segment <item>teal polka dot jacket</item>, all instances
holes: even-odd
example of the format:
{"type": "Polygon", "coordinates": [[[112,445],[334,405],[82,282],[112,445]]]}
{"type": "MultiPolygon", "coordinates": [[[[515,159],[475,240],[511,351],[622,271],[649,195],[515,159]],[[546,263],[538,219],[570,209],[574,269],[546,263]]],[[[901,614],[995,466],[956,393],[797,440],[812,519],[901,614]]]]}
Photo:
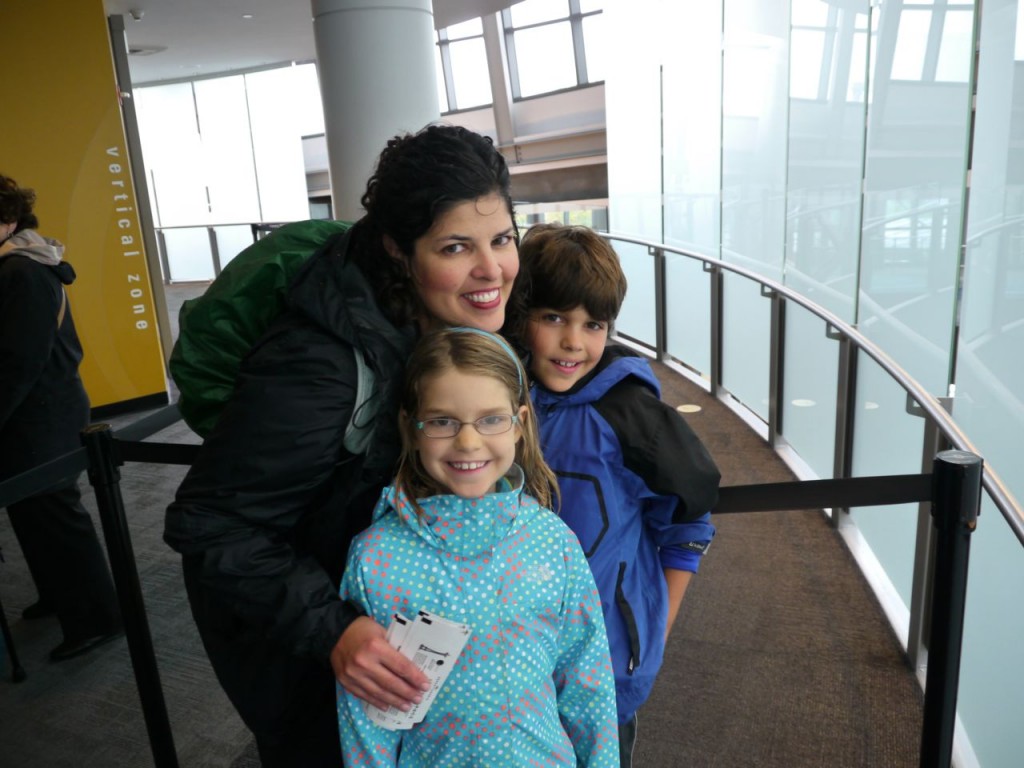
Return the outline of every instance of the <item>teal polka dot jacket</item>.
{"type": "Polygon", "coordinates": [[[472,627],[472,636],[423,721],[409,730],[389,731],[370,722],[360,701],[338,688],[338,714],[345,766],[420,766],[434,768],[477,766],[567,766],[610,767],[619,765],[615,689],[602,611],[595,583],[577,538],[558,516],[523,491],[522,472],[515,465],[495,493],[472,500],[444,494],[419,500],[424,514],[419,518],[409,500],[393,487],[385,488],[375,510],[373,524],[353,541],[340,594],[360,605],[385,628],[397,611],[411,618],[423,610],[472,627]]]}

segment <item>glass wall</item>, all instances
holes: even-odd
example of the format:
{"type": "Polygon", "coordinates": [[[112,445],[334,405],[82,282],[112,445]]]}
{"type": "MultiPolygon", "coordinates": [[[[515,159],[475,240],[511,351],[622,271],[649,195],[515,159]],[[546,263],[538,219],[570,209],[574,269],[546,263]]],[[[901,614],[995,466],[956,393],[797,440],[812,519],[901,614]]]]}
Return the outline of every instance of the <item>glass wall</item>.
{"type": "MultiPolygon", "coordinates": [[[[1024,228],[1024,159],[1019,138],[1024,134],[1024,4],[1016,0],[985,0],[982,11],[969,212],[967,222],[961,323],[956,358],[956,393],[952,413],[1017,498],[1024,498],[1024,462],[1021,458],[1020,435],[1024,433],[1024,228]]],[[[1024,611],[1006,608],[1018,605],[1024,580],[1024,568],[1017,539],[990,505],[983,508],[977,531],[973,536],[960,695],[960,713],[981,765],[1013,765],[1024,751],[1020,734],[1020,713],[1024,711],[1024,665],[1019,660],[1020,639],[1024,636],[1024,611]],[[998,617],[998,631],[992,629],[993,617],[998,617]]]]}
{"type": "MultiPolygon", "coordinates": [[[[624,63],[607,74],[611,231],[719,258],[784,284],[855,327],[934,397],[953,396],[952,414],[1013,495],[1024,499],[1024,454],[1018,449],[1024,422],[1024,201],[1024,0],[991,0],[983,5],[952,0],[728,0],[704,3],[634,0],[627,11],[609,3],[606,13],[624,63]]],[[[1024,581],[1024,550],[997,510],[985,506],[973,544],[958,712],[968,738],[957,741],[958,765],[1017,766],[1024,748],[1018,713],[1024,710],[1024,665],[1017,650],[1024,631],[1024,612],[1015,609],[1024,581]]],[[[834,474],[838,349],[820,320],[792,307],[786,313],[780,437],[814,477],[834,474]]],[[[918,473],[923,459],[924,419],[909,412],[905,390],[868,355],[858,356],[851,463],[854,476],[918,473]]],[[[768,416],[769,303],[755,282],[727,275],[724,282],[722,388],[765,422],[768,416]]],[[[918,506],[853,508],[849,518],[870,555],[863,558],[888,613],[905,642],[913,582],[918,506]]],[[[698,260],[668,257],[668,353],[701,373],[709,371],[708,322],[699,318],[709,285],[698,260]]],[[[641,264],[643,253],[629,253],[629,264],[641,264]]]]}
{"type": "Polygon", "coordinates": [[[849,323],[855,320],[863,169],[870,6],[867,0],[832,5],[816,0],[793,0],[792,13],[787,180],[785,283],[849,323]]]}
{"type": "MultiPolygon", "coordinates": [[[[722,1],[708,0],[697,4],[667,4],[664,26],[671,30],[675,42],[667,47],[662,69],[663,89],[671,97],[662,99],[664,170],[664,241],[667,245],[718,258],[721,241],[720,194],[721,185],[722,93],[721,53],[722,1]],[[697,70],[702,77],[692,77],[697,70]]],[[[667,293],[668,353],[700,372],[710,372],[710,295],[709,278],[693,260],[669,255],[666,270],[667,293]]]]}
{"type": "Polygon", "coordinates": [[[964,203],[970,111],[972,58],[970,54],[973,19],[972,4],[886,2],[880,5],[868,121],[860,267],[858,325],[931,392],[944,396],[950,377],[950,342],[953,331],[964,203]]]}
{"type": "Polygon", "coordinates": [[[168,229],[163,256],[168,280],[211,280],[214,270],[206,225],[245,224],[253,222],[282,222],[310,218],[302,137],[323,133],[324,125],[315,65],[309,64],[178,84],[137,88],[133,91],[154,219],[158,228],[198,227],[192,234],[168,229]]]}

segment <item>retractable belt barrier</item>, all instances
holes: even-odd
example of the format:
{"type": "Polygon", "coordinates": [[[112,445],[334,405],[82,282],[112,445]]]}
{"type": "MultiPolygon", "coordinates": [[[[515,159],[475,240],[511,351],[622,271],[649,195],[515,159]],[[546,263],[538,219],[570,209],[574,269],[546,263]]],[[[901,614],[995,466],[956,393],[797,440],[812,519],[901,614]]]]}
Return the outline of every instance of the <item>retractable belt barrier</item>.
{"type": "MultiPolygon", "coordinates": [[[[936,454],[932,474],[880,476],[722,487],[713,514],[856,507],[930,501],[937,536],[931,626],[920,757],[920,768],[949,768],[951,762],[968,568],[969,538],[976,526],[982,487],[982,460],[973,453],[952,450],[936,454]]],[[[81,433],[85,447],[0,483],[0,507],[35,494],[86,470],[94,489],[155,765],[159,768],[177,768],[178,763],[157,666],[120,489],[120,466],[126,462],[191,465],[200,447],[196,445],[141,442],[146,438],[181,419],[176,405],[171,405],[114,433],[108,424],[94,424],[81,433]]],[[[10,638],[0,605],[0,622],[10,638]]],[[[16,665],[13,646],[8,639],[8,648],[16,665]]]]}

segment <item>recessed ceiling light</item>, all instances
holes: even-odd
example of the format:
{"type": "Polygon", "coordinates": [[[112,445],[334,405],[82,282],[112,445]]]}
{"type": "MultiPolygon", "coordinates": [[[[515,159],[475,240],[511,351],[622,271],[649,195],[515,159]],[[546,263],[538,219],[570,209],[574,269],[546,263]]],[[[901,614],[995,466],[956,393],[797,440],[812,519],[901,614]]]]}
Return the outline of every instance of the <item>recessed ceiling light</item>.
{"type": "Polygon", "coordinates": [[[246,20],[249,20],[253,18],[253,14],[243,14],[242,18],[246,20]]]}
{"type": "Polygon", "coordinates": [[[814,400],[803,398],[791,400],[793,406],[800,407],[812,407],[816,405],[816,403],[814,400]]]}
{"type": "Polygon", "coordinates": [[[676,410],[681,413],[695,413],[701,411],[701,406],[694,404],[684,404],[678,406],[676,410]]]}

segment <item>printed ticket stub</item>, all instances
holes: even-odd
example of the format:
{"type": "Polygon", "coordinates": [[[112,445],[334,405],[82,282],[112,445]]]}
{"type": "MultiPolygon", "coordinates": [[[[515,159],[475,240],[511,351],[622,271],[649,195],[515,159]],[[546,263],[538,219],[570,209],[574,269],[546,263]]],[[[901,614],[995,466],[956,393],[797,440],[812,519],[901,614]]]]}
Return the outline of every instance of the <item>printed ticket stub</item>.
{"type": "Polygon", "coordinates": [[[408,729],[422,721],[469,639],[473,629],[468,625],[455,622],[421,610],[412,620],[396,612],[387,632],[388,642],[426,674],[431,686],[423,695],[422,701],[405,712],[390,706],[386,711],[369,704],[364,704],[367,715],[372,722],[390,730],[408,729]]]}

